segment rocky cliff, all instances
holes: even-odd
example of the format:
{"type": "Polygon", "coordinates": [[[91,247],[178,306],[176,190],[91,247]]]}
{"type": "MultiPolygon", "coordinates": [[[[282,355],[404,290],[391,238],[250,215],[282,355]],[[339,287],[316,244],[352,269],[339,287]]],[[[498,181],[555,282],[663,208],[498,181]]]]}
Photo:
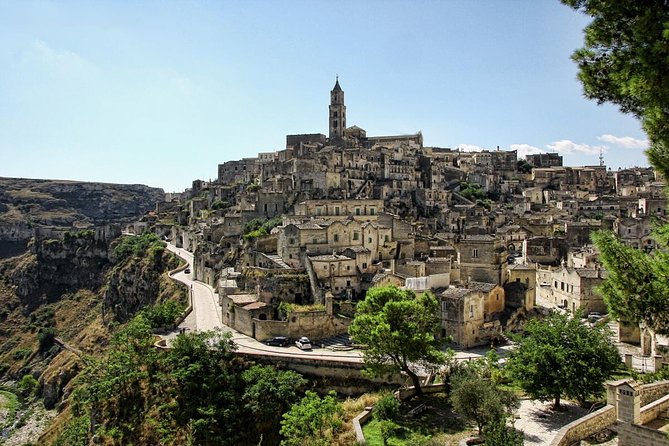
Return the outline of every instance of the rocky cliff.
{"type": "Polygon", "coordinates": [[[164,190],[157,188],[153,188],[143,185],[131,185],[52,180],[5,178],[0,177],[0,258],[16,254],[24,250],[28,241],[34,234],[34,228],[42,226],[58,226],[71,227],[75,224],[84,224],[101,225],[111,223],[127,223],[138,220],[145,212],[155,209],[156,203],[164,199],[164,190]]]}

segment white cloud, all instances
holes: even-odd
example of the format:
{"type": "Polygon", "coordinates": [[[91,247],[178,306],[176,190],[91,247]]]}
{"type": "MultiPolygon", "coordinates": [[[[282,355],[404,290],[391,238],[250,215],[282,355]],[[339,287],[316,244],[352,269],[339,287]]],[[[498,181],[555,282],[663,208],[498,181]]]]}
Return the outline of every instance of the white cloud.
{"type": "Polygon", "coordinates": [[[93,64],[75,52],[68,50],[63,50],[55,49],[50,46],[43,40],[37,39],[30,45],[29,49],[25,54],[29,61],[37,64],[41,67],[46,67],[50,70],[66,74],[82,73],[89,73],[96,68],[93,64]]]}
{"type": "Polygon", "coordinates": [[[561,154],[585,153],[586,154],[599,154],[600,150],[606,153],[607,149],[606,146],[593,146],[586,144],[577,144],[570,140],[559,140],[547,145],[548,148],[561,154]]]}
{"type": "Polygon", "coordinates": [[[609,134],[605,134],[598,137],[597,139],[604,142],[625,148],[630,149],[646,149],[649,145],[649,141],[646,139],[638,139],[628,136],[624,136],[620,137],[609,134]]]}
{"type": "Polygon", "coordinates": [[[459,150],[469,152],[479,152],[485,150],[484,148],[476,145],[470,144],[459,144],[457,147],[459,150]]]}
{"type": "Polygon", "coordinates": [[[510,147],[511,150],[517,150],[517,155],[519,159],[523,158],[527,155],[532,154],[545,153],[545,150],[539,148],[528,144],[511,144],[510,147]]]}

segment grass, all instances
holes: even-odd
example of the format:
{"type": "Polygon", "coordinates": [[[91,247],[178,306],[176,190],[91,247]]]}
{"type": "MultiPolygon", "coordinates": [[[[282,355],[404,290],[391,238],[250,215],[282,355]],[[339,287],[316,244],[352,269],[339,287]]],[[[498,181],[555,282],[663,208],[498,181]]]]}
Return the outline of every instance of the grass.
{"type": "Polygon", "coordinates": [[[13,423],[17,411],[21,405],[17,395],[10,392],[4,390],[0,390],[0,408],[8,411],[5,424],[2,428],[9,426],[13,423]]]}
{"type": "MultiPolygon", "coordinates": [[[[472,435],[476,431],[464,421],[453,413],[446,395],[440,394],[427,395],[420,399],[414,399],[402,404],[402,415],[396,422],[400,427],[396,435],[388,440],[388,445],[395,446],[426,445],[457,445],[459,441],[472,435]],[[409,417],[405,414],[420,404],[424,404],[429,408],[417,416],[409,417]]],[[[363,426],[363,430],[368,446],[383,445],[378,421],[372,420],[363,426]]]]}

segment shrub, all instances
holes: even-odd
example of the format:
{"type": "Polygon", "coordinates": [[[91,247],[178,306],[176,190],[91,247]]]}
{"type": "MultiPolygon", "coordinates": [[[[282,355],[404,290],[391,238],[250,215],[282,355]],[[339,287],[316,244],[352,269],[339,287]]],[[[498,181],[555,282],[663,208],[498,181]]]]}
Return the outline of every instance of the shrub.
{"type": "Polygon", "coordinates": [[[38,334],[39,350],[42,352],[46,351],[53,346],[55,337],[55,329],[52,327],[43,327],[39,329],[38,334]]]}
{"type": "Polygon", "coordinates": [[[395,398],[393,394],[386,394],[380,399],[374,407],[373,415],[375,419],[380,421],[385,420],[396,420],[400,412],[400,402],[395,398]]]}
{"type": "Polygon", "coordinates": [[[18,386],[24,396],[27,396],[33,394],[39,386],[37,379],[30,374],[25,374],[19,382],[18,386]]]}

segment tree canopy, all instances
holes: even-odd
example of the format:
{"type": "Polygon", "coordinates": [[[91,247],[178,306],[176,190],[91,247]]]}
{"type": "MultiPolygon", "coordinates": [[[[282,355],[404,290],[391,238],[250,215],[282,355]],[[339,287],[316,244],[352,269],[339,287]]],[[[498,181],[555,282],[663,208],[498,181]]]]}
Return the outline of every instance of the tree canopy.
{"type": "MultiPolygon", "coordinates": [[[[621,111],[638,117],[650,139],[650,146],[646,153],[652,165],[665,179],[669,178],[669,69],[669,4],[662,0],[635,1],[631,0],[562,0],[563,3],[592,17],[592,21],[585,29],[585,43],[583,48],[576,50],[572,57],[579,67],[579,78],[583,84],[585,96],[600,103],[608,102],[618,105],[621,111]]],[[[669,333],[669,295],[668,291],[669,263],[666,250],[669,245],[669,226],[665,225],[654,232],[661,249],[649,255],[624,246],[612,234],[600,232],[593,237],[609,276],[599,290],[604,297],[612,314],[629,322],[641,323],[661,333],[669,333]]]]}
{"type": "Polygon", "coordinates": [[[369,290],[364,301],[358,303],[355,318],[348,330],[354,341],[369,346],[363,353],[366,367],[369,372],[376,375],[403,371],[410,377],[416,389],[417,394],[421,394],[420,381],[416,373],[412,368],[412,364],[430,367],[443,362],[445,356],[439,349],[439,341],[437,337],[440,329],[439,306],[437,299],[429,292],[417,296],[410,290],[401,290],[394,286],[387,286],[369,290]]]}
{"type": "Polygon", "coordinates": [[[511,352],[507,365],[511,375],[528,394],[535,398],[543,400],[553,399],[555,409],[560,408],[560,398],[564,396],[578,400],[583,405],[589,397],[601,395],[603,388],[603,384],[619,366],[621,362],[616,349],[610,339],[610,332],[606,326],[589,327],[577,317],[553,312],[543,320],[533,319],[527,325],[524,335],[517,339],[518,347],[511,352]]]}
{"type": "Polygon", "coordinates": [[[486,427],[498,421],[505,421],[513,408],[517,407],[517,399],[514,394],[499,389],[495,384],[470,370],[466,370],[453,375],[451,379],[451,387],[450,400],[455,410],[468,419],[475,422],[480,435],[486,427]]]}
{"type": "Polygon", "coordinates": [[[669,78],[666,74],[669,68],[669,5],[663,0],[636,1],[632,0],[561,0],[564,4],[592,16],[593,20],[585,29],[585,44],[583,48],[576,50],[572,57],[579,67],[579,77],[584,87],[585,96],[600,103],[609,102],[618,105],[622,112],[632,114],[640,118],[652,144],[647,153],[652,163],[669,179],[669,78]]]}
{"type": "Polygon", "coordinates": [[[298,404],[294,404],[288,412],[284,414],[281,423],[281,433],[284,437],[281,446],[302,446],[307,445],[314,446],[331,444],[333,435],[343,424],[342,417],[344,412],[341,404],[336,399],[336,393],[332,391],[322,398],[312,391],[307,391],[305,396],[298,404]]]}
{"type": "Polygon", "coordinates": [[[625,245],[609,232],[601,231],[593,234],[592,238],[600,250],[600,257],[609,275],[599,288],[612,315],[622,321],[642,324],[661,334],[669,334],[669,258],[665,252],[658,252],[653,255],[649,255],[637,249],[625,245]]]}

